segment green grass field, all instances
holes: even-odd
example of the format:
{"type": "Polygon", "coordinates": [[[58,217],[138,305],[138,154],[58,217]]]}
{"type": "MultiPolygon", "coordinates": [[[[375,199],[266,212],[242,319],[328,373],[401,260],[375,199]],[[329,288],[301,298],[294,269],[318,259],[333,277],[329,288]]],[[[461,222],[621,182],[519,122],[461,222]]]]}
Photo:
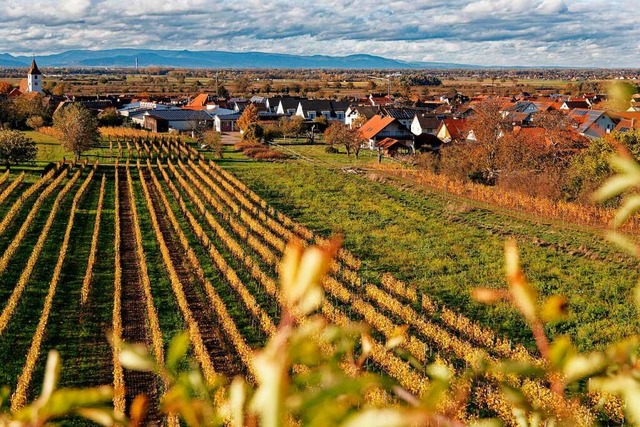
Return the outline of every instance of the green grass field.
{"type": "Polygon", "coordinates": [[[251,161],[236,153],[229,153],[220,163],[276,207],[321,234],[344,233],[346,247],[363,259],[362,275],[366,280],[379,281],[379,273],[391,272],[400,278],[414,283],[434,298],[452,308],[480,321],[501,333],[532,347],[532,336],[515,311],[504,304],[489,307],[471,301],[470,292],[475,286],[505,288],[503,246],[507,238],[515,238],[519,245],[527,275],[543,295],[560,294],[569,297],[571,312],[568,320],[549,326],[551,335],[569,334],[582,349],[596,348],[634,332],[639,324],[630,292],[638,280],[635,262],[604,241],[600,231],[560,225],[498,209],[490,209],[438,192],[418,193],[349,173],[343,173],[329,165],[354,163],[344,155],[332,155],[330,160],[320,147],[296,147],[291,148],[319,161],[294,160],[276,163],[251,161]]]}

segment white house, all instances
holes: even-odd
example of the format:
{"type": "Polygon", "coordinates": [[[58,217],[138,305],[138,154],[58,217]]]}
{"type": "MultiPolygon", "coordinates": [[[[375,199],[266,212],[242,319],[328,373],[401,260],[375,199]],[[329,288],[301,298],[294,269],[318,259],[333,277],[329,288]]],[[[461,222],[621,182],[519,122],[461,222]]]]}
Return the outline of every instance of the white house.
{"type": "Polygon", "coordinates": [[[425,134],[436,135],[440,122],[440,121],[435,115],[421,114],[415,114],[410,127],[411,132],[415,135],[420,135],[425,134]]]}

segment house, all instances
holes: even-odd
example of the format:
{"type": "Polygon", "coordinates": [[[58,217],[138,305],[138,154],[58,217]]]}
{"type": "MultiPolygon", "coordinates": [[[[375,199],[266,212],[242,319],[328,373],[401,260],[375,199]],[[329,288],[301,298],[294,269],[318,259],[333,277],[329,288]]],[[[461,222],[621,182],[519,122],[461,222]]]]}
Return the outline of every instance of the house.
{"type": "Polygon", "coordinates": [[[423,133],[425,134],[415,135],[413,138],[413,147],[415,151],[426,151],[431,152],[438,151],[441,147],[443,143],[439,138],[433,134],[423,133]]]}
{"type": "Polygon", "coordinates": [[[415,135],[419,135],[426,134],[435,135],[437,132],[440,122],[440,121],[436,116],[432,114],[416,113],[412,121],[410,126],[411,132],[415,135]]]}
{"type": "Polygon", "coordinates": [[[296,114],[301,98],[288,98],[282,97],[279,101],[278,105],[275,112],[281,115],[286,115],[290,116],[296,114]]]}
{"type": "Polygon", "coordinates": [[[382,140],[378,143],[377,148],[380,151],[386,156],[390,157],[394,157],[400,154],[408,154],[413,152],[413,148],[403,142],[393,138],[388,137],[382,140]]]}
{"type": "Polygon", "coordinates": [[[393,96],[389,95],[379,94],[371,94],[368,98],[368,100],[371,106],[386,106],[393,105],[395,101],[394,100],[393,96]]]}
{"type": "Polygon", "coordinates": [[[580,100],[567,100],[561,103],[560,110],[586,109],[587,109],[591,108],[591,104],[586,100],[578,99],[580,100]]]}
{"type": "MultiPolygon", "coordinates": [[[[290,108],[297,109],[297,101],[304,98],[297,97],[293,97],[275,96],[277,97],[266,98],[264,103],[267,111],[273,113],[277,113],[279,108],[281,100],[291,100],[290,102],[296,105],[290,108]]],[[[289,103],[289,101],[285,101],[285,105],[289,103]]],[[[287,114],[286,111],[280,114],[287,114]]]]}
{"type": "Polygon", "coordinates": [[[533,122],[533,118],[534,114],[533,113],[519,112],[507,112],[506,116],[503,118],[514,126],[518,125],[521,126],[525,125],[529,125],[533,122]]]}
{"type": "Polygon", "coordinates": [[[207,109],[207,105],[210,98],[208,94],[202,93],[193,98],[188,104],[184,106],[184,109],[195,110],[203,110],[207,109]]]}
{"type": "Polygon", "coordinates": [[[324,117],[329,121],[336,121],[345,122],[346,113],[349,107],[349,103],[329,100],[300,100],[296,110],[295,115],[303,117],[306,120],[313,120],[318,117],[324,117]]]}
{"type": "Polygon", "coordinates": [[[443,119],[441,122],[436,134],[439,139],[445,143],[453,142],[474,141],[476,140],[473,130],[469,130],[467,121],[463,119],[443,119]]]}
{"type": "Polygon", "coordinates": [[[575,129],[582,135],[592,139],[599,138],[613,131],[619,122],[612,115],[605,111],[601,110],[579,109],[573,109],[568,115],[569,118],[573,120],[575,129]]]}
{"type": "Polygon", "coordinates": [[[416,114],[425,112],[423,110],[415,108],[401,108],[385,107],[380,110],[386,115],[394,118],[397,120],[408,129],[410,129],[414,118],[416,114]]]}
{"type": "Polygon", "coordinates": [[[241,115],[241,113],[232,113],[234,114],[215,115],[214,120],[214,127],[216,131],[221,132],[235,132],[240,130],[237,126],[237,122],[241,115]]]}
{"type": "Polygon", "coordinates": [[[361,119],[365,121],[365,122],[369,120],[377,114],[379,114],[380,111],[378,107],[368,106],[362,106],[350,106],[347,110],[345,114],[345,124],[351,128],[354,122],[358,121],[361,119]]]}
{"type": "Polygon", "coordinates": [[[538,108],[534,102],[528,101],[518,101],[502,111],[509,113],[521,113],[534,114],[538,112],[538,108]]]}
{"type": "Polygon", "coordinates": [[[152,112],[148,112],[144,113],[143,122],[143,127],[150,130],[155,122],[157,127],[162,122],[160,127],[164,130],[165,126],[168,130],[185,131],[193,131],[199,128],[209,128],[213,127],[214,118],[207,112],[203,110],[189,110],[180,109],[176,110],[156,110],[152,112]],[[151,121],[146,118],[152,116],[151,121]],[[163,121],[166,121],[166,127],[163,121]]]}
{"type": "Polygon", "coordinates": [[[623,133],[631,131],[631,130],[640,129],[640,120],[634,119],[622,119],[618,124],[614,130],[615,132],[619,132],[623,133]]]}
{"type": "Polygon", "coordinates": [[[357,130],[361,136],[368,141],[368,148],[372,150],[377,148],[377,142],[389,137],[400,140],[412,140],[412,133],[395,118],[388,116],[376,115],[357,130]]]}
{"type": "Polygon", "coordinates": [[[554,102],[549,100],[550,101],[534,101],[533,103],[537,109],[537,112],[546,112],[551,111],[553,110],[554,102]]]}
{"type": "Polygon", "coordinates": [[[640,112],[622,112],[618,113],[615,113],[615,117],[620,120],[614,131],[619,132],[627,132],[634,129],[640,129],[640,112]]]}

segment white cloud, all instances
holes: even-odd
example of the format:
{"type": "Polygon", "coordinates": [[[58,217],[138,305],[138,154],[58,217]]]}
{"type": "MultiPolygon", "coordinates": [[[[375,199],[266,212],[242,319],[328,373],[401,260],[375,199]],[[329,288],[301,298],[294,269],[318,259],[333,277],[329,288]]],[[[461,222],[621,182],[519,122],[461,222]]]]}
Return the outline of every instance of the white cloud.
{"type": "Polygon", "coordinates": [[[354,4],[336,0],[300,0],[296,3],[285,0],[174,0],[165,2],[154,0],[32,0],[27,9],[21,0],[1,0],[0,5],[0,52],[19,53],[51,53],[74,48],[110,48],[130,46],[173,49],[250,50],[304,54],[337,54],[369,53],[406,60],[418,61],[427,58],[435,61],[499,65],[600,65],[604,58],[612,64],[635,66],[640,33],[634,13],[619,13],[632,7],[637,0],[492,0],[361,0],[354,4]],[[586,46],[596,43],[596,50],[586,46]],[[593,53],[601,56],[595,62],[593,53]]]}

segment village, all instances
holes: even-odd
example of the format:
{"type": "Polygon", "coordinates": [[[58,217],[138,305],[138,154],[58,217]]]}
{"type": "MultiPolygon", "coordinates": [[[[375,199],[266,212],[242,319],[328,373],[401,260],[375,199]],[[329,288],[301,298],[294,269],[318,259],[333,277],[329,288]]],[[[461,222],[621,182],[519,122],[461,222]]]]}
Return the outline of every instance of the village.
{"type": "Polygon", "coordinates": [[[388,93],[372,93],[359,98],[345,99],[312,99],[302,96],[256,94],[250,97],[223,97],[207,93],[195,94],[178,99],[158,96],[140,98],[133,95],[115,95],[76,96],[48,95],[43,90],[45,78],[33,59],[32,65],[18,87],[11,87],[4,95],[9,101],[39,93],[54,112],[74,103],[80,104],[97,115],[115,111],[125,125],[148,130],[155,133],[180,132],[192,134],[209,129],[239,137],[241,130],[237,123],[246,108],[251,105],[257,112],[258,123],[263,126],[276,126],[284,120],[295,117],[301,120],[305,135],[313,137],[326,129],[329,124],[338,122],[352,129],[358,128],[366,149],[382,151],[387,155],[410,154],[422,151],[435,151],[451,143],[474,142],[476,132],[470,124],[477,106],[489,100],[499,103],[501,116],[512,132],[535,137],[544,134],[543,125],[536,120],[540,113],[559,112],[564,116],[569,138],[595,139],[614,132],[623,132],[640,128],[640,94],[633,95],[625,109],[612,110],[607,93],[585,93],[578,96],[563,95],[561,91],[543,90],[538,93],[519,92],[508,95],[466,94],[456,91],[438,96],[428,96],[413,100],[392,95],[390,86],[388,93]]]}

